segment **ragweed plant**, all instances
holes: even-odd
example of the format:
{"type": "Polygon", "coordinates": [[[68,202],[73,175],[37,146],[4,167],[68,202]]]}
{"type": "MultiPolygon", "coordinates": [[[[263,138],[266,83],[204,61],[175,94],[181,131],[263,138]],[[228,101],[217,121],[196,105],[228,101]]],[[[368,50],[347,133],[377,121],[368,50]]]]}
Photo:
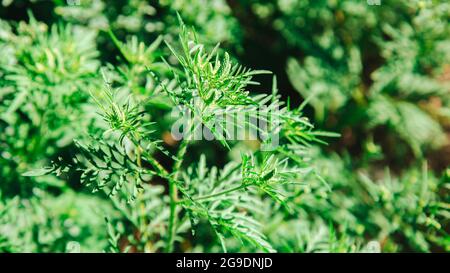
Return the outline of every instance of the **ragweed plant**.
{"type": "MultiPolygon", "coordinates": [[[[336,155],[322,154],[317,150],[312,150],[313,165],[330,186],[331,191],[326,191],[321,185],[321,181],[314,177],[306,178],[309,187],[300,188],[293,196],[297,199],[295,209],[300,219],[306,219],[319,230],[323,230],[320,237],[324,247],[328,247],[331,242],[328,237],[329,225],[334,234],[346,238],[348,250],[357,251],[359,247],[367,248],[367,238],[373,244],[377,243],[379,251],[392,252],[413,251],[428,252],[437,249],[448,251],[448,233],[447,229],[449,218],[449,210],[448,187],[449,179],[448,172],[438,176],[428,170],[425,163],[412,169],[397,177],[387,169],[383,172],[377,175],[378,179],[373,179],[374,174],[362,169],[358,169],[348,156],[342,157],[336,155]],[[358,175],[352,176],[353,171],[358,175]]],[[[276,244],[281,247],[301,247],[293,244],[298,236],[313,236],[304,243],[311,243],[316,240],[314,232],[305,231],[304,233],[290,227],[301,225],[296,218],[287,221],[279,215],[269,216],[265,222],[269,224],[269,230],[285,240],[276,244]],[[288,230],[294,230],[280,236],[278,232],[270,227],[282,225],[288,230]]],[[[345,248],[340,250],[346,252],[345,248]]]]}
{"type": "MultiPolygon", "coordinates": [[[[177,12],[181,15],[188,24],[195,26],[198,34],[207,43],[225,42],[235,47],[240,48],[241,33],[238,22],[232,15],[232,10],[227,4],[225,0],[153,1],[137,0],[129,0],[121,2],[106,0],[81,0],[78,5],[68,5],[63,1],[54,1],[54,14],[67,22],[74,23],[86,26],[97,31],[104,31],[113,30],[120,38],[131,33],[141,40],[149,40],[163,34],[165,39],[172,41],[177,38],[177,12]]],[[[104,53],[109,54],[112,48],[107,46],[109,42],[106,36],[99,35],[99,42],[103,47],[104,53]]]]}
{"type": "Polygon", "coordinates": [[[383,1],[380,7],[365,1],[296,0],[260,1],[191,0],[187,1],[143,1],[82,0],[78,1],[1,1],[0,17],[9,21],[0,21],[0,252],[171,252],[256,252],[412,252],[449,251],[448,234],[448,151],[449,107],[448,4],[441,1],[383,1]],[[340,132],[343,137],[326,147],[322,138],[336,135],[316,130],[312,124],[324,129],[340,132]],[[15,12],[29,7],[45,24],[15,12]],[[197,31],[177,23],[177,10],[180,17],[197,31]],[[276,79],[266,70],[252,70],[245,67],[269,69],[277,74],[276,79]]]}
{"type": "MultiPolygon", "coordinates": [[[[190,109],[176,152],[169,151],[163,146],[152,128],[156,122],[146,110],[146,104],[153,99],[134,94],[130,88],[114,88],[108,72],[104,72],[105,87],[103,92],[92,92],[101,116],[109,128],[104,131],[101,138],[94,138],[88,143],[76,142],[81,153],[68,164],[55,162],[52,168],[44,169],[46,173],[63,173],[69,170],[81,171],[81,182],[96,190],[103,190],[111,197],[116,208],[122,212],[123,218],[135,230],[127,240],[128,250],[143,251],[178,251],[184,242],[189,230],[195,231],[198,227],[206,224],[217,237],[223,250],[227,251],[227,241],[231,238],[248,243],[255,249],[270,252],[275,250],[262,232],[257,216],[263,214],[258,204],[269,198],[273,202],[281,204],[287,211],[291,210],[289,202],[290,189],[303,182],[303,177],[309,173],[314,172],[301,152],[320,135],[334,135],[315,131],[307,119],[301,116],[301,109],[291,109],[280,101],[277,93],[276,80],[271,95],[251,96],[246,86],[257,83],[251,78],[268,71],[253,71],[233,63],[227,53],[219,54],[217,46],[209,52],[198,40],[194,32],[189,30],[180,19],[179,45],[167,44],[178,63],[168,67],[176,84],[170,86],[149,65],[148,72],[160,85],[160,89],[144,93],[150,96],[158,96],[162,93],[169,98],[173,107],[190,109]],[[207,168],[205,156],[201,155],[198,163],[188,166],[186,160],[190,146],[201,140],[194,137],[200,131],[206,138],[209,132],[214,140],[230,150],[239,141],[237,129],[248,131],[254,128],[255,141],[263,145],[271,142],[269,149],[258,149],[254,151],[243,151],[239,161],[230,163],[222,168],[215,167],[207,168]],[[159,152],[174,162],[170,169],[155,155],[159,152]],[[244,118],[240,120],[233,119],[238,112],[244,113],[244,118]],[[261,118],[263,126],[250,122],[261,118]],[[294,146],[299,153],[294,154],[289,151],[294,146]],[[156,190],[162,186],[168,190],[156,190]]],[[[112,250],[121,250],[114,228],[110,226],[112,250]]],[[[121,52],[133,68],[129,50],[121,45],[121,52]]]]}
{"type": "Polygon", "coordinates": [[[73,26],[55,25],[51,27],[37,21],[30,15],[30,23],[20,22],[17,26],[0,20],[0,190],[1,201],[0,206],[1,252],[64,252],[70,240],[85,244],[86,250],[98,250],[97,239],[99,245],[106,245],[106,236],[97,232],[103,229],[104,223],[93,219],[92,207],[97,207],[100,215],[108,209],[108,204],[97,198],[88,198],[82,194],[77,195],[69,181],[74,178],[70,175],[64,179],[59,179],[53,176],[31,177],[40,174],[29,171],[49,164],[53,159],[70,157],[73,137],[82,138],[81,129],[96,124],[95,117],[89,114],[92,108],[89,93],[84,91],[99,84],[95,76],[100,64],[97,58],[98,54],[92,33],[81,28],[73,26]]]}
{"type": "MultiPolygon", "coordinates": [[[[58,155],[55,147],[66,147],[70,145],[74,137],[78,134],[77,130],[83,122],[89,122],[89,119],[78,119],[84,115],[83,108],[89,98],[89,94],[82,91],[87,87],[95,85],[96,81],[92,79],[98,68],[99,64],[93,36],[79,29],[70,26],[64,27],[53,26],[48,33],[46,24],[38,23],[32,16],[29,24],[20,23],[16,30],[17,35],[6,22],[1,21],[1,37],[0,42],[2,56],[0,70],[3,78],[0,82],[1,110],[1,126],[2,152],[2,178],[4,187],[11,178],[17,187],[31,188],[20,182],[22,173],[41,160],[45,165],[45,160],[58,155]],[[79,126],[69,126],[79,120],[79,126]]],[[[22,194],[27,190],[22,189],[22,194]]]]}
{"type": "Polygon", "coordinates": [[[399,153],[385,156],[400,158],[409,152],[420,159],[427,151],[439,149],[447,142],[444,130],[448,117],[446,113],[448,108],[449,84],[441,79],[450,60],[448,52],[450,29],[448,25],[449,4],[435,1],[384,1],[382,9],[368,5],[363,1],[340,2],[336,1],[290,1],[283,4],[281,0],[279,7],[284,15],[276,21],[276,26],[293,46],[302,50],[304,58],[289,58],[287,65],[287,71],[293,85],[305,98],[314,92],[316,96],[310,101],[315,111],[317,122],[335,130],[346,130],[348,135],[366,134],[365,143],[360,143],[362,150],[368,154],[372,153],[374,145],[381,145],[385,153],[391,142],[402,143],[403,149],[395,149],[399,153]],[[298,18],[304,18],[316,13],[320,14],[320,21],[314,18],[302,19],[308,22],[291,23],[298,18]],[[385,131],[386,139],[379,139],[378,134],[385,131]],[[331,116],[337,117],[338,123],[326,118],[331,116]],[[307,35],[294,35],[300,33],[307,35]]]}

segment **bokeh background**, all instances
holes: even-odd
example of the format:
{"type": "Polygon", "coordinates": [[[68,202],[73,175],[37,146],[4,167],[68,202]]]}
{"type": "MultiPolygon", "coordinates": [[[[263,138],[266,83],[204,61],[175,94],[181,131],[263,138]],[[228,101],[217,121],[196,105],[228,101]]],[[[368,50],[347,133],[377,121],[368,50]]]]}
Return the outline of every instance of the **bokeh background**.
{"type": "MultiPolygon", "coordinates": [[[[450,250],[449,226],[450,128],[450,4],[445,1],[391,0],[372,1],[356,0],[169,0],[152,1],[132,0],[26,1],[2,0],[0,7],[0,252],[65,252],[80,247],[82,251],[103,251],[108,245],[106,214],[127,228],[107,198],[99,194],[93,194],[80,184],[76,173],[58,178],[53,176],[33,177],[21,176],[27,171],[48,165],[51,160],[71,158],[76,152],[72,139],[82,139],[88,127],[95,134],[93,105],[86,103],[90,93],[66,96],[73,90],[84,90],[101,85],[100,66],[119,65],[117,57],[120,53],[108,34],[109,29],[123,42],[133,36],[148,46],[159,36],[172,43],[178,35],[177,11],[187,24],[195,28],[201,41],[211,48],[218,42],[237,61],[249,68],[270,70],[276,75],[283,100],[296,107],[310,97],[304,113],[318,129],[339,133],[340,137],[327,139],[328,145],[315,148],[313,162],[333,190],[328,193],[312,181],[310,190],[298,201],[299,217],[280,221],[275,214],[269,218],[266,233],[280,252],[330,251],[335,252],[357,251],[369,243],[384,252],[445,252],[450,250]],[[38,90],[32,98],[23,94],[31,88],[38,90]]],[[[217,145],[203,144],[190,154],[193,161],[205,152],[208,164],[222,166],[232,156],[216,156],[226,152],[217,145]]],[[[204,231],[199,240],[187,240],[178,246],[179,251],[220,251],[204,231]]],[[[251,88],[252,92],[272,92],[272,75],[262,75],[255,78],[262,84],[251,88]]],[[[162,45],[152,57],[168,56],[168,49],[162,45]]],[[[162,137],[169,149],[176,144],[161,131],[162,137]]],[[[143,86],[129,86],[138,93],[145,93],[143,86]]],[[[254,251],[238,244],[233,251],[254,251]]]]}

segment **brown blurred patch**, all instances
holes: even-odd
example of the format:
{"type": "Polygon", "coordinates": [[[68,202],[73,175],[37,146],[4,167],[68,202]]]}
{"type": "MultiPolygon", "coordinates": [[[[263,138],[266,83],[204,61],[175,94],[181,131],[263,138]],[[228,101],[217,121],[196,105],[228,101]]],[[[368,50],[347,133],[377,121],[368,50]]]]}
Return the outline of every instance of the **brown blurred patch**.
{"type": "Polygon", "coordinates": [[[163,133],[162,138],[165,144],[172,147],[176,146],[177,142],[173,137],[171,133],[167,131],[163,133]]]}
{"type": "Polygon", "coordinates": [[[438,78],[439,81],[446,82],[450,81],[450,65],[445,65],[443,69],[443,72],[438,78]]]}
{"type": "Polygon", "coordinates": [[[445,171],[450,165],[450,131],[447,131],[447,144],[444,146],[440,148],[429,153],[428,155],[430,167],[434,170],[441,172],[445,171]]]}

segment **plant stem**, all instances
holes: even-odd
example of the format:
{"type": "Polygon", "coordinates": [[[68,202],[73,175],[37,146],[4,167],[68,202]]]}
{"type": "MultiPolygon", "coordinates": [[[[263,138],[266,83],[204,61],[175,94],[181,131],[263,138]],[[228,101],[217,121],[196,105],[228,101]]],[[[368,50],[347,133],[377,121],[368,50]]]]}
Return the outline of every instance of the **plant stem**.
{"type": "Polygon", "coordinates": [[[142,155],[145,155],[144,159],[150,163],[155,169],[159,171],[161,177],[167,179],[169,184],[170,209],[169,228],[169,234],[166,248],[167,252],[172,252],[173,250],[174,239],[176,231],[176,214],[177,198],[178,200],[177,194],[176,179],[178,179],[179,171],[183,159],[187,148],[187,142],[185,141],[182,142],[179,150],[177,156],[178,160],[175,165],[174,170],[171,176],[169,173],[163,166],[143,149],[140,145],[137,137],[134,134],[132,140],[135,145],[138,158],[137,161],[139,166],[141,166],[142,155]]]}
{"type": "MultiPolygon", "coordinates": [[[[140,145],[140,139],[138,134],[133,134],[132,136],[134,137],[132,141],[135,145],[136,161],[139,168],[142,168],[142,155],[143,149],[140,145]]],[[[148,239],[148,229],[144,227],[148,225],[146,220],[144,216],[145,214],[145,208],[144,204],[141,203],[139,206],[140,210],[141,210],[142,216],[140,217],[143,223],[144,229],[143,235],[143,239],[147,239],[148,240],[145,244],[144,251],[146,252],[150,250],[151,243],[148,239]]],[[[142,192],[138,192],[140,198],[142,196],[142,192]]],[[[142,227],[138,227],[138,229],[142,230],[142,227]]]]}
{"type": "Polygon", "coordinates": [[[169,180],[169,188],[170,206],[169,231],[167,242],[167,246],[166,248],[167,252],[172,252],[174,245],[174,240],[176,233],[176,223],[177,217],[176,212],[178,201],[178,190],[176,184],[176,182],[179,176],[181,166],[188,147],[188,140],[183,139],[180,145],[180,147],[176,156],[177,160],[172,171],[173,179],[169,180]]]}
{"type": "Polygon", "coordinates": [[[138,138],[134,135],[132,135],[133,137],[131,140],[136,147],[137,159],[137,163],[140,168],[141,166],[142,157],[152,165],[156,170],[160,172],[162,176],[169,176],[169,173],[162,165],[143,149],[139,142],[138,138]]]}
{"type": "Polygon", "coordinates": [[[167,241],[167,245],[166,248],[167,252],[172,252],[173,250],[174,239],[176,231],[176,214],[177,200],[176,202],[177,196],[177,190],[176,186],[174,182],[169,181],[169,185],[170,207],[170,214],[168,232],[169,232],[167,241]]]}
{"type": "MultiPolygon", "coordinates": [[[[219,192],[208,195],[201,196],[197,198],[194,198],[193,201],[200,201],[208,199],[215,197],[221,196],[232,192],[247,188],[250,185],[246,184],[242,184],[242,185],[229,189],[219,192]]],[[[181,203],[185,201],[186,200],[182,200],[178,203],[181,203]]]]}

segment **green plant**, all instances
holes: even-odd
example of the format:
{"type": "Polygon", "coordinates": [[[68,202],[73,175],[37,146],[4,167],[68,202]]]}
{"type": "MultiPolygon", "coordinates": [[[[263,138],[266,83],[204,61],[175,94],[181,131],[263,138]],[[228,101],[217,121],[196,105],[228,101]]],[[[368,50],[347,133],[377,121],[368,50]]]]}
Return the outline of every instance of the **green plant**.
{"type": "MultiPolygon", "coordinates": [[[[280,103],[275,80],[272,95],[249,96],[246,86],[253,83],[252,77],[266,71],[251,71],[233,63],[226,52],[222,57],[217,51],[217,45],[210,53],[179,19],[181,23],[180,42],[181,53],[168,44],[183,70],[170,68],[177,83],[174,88],[169,88],[164,82],[160,82],[162,88],[146,94],[151,98],[143,100],[141,96],[133,96],[133,88],[127,88],[117,91],[111,87],[113,83],[105,71],[104,76],[106,85],[104,92],[94,97],[109,128],[102,135],[102,139],[94,138],[87,144],[76,142],[81,154],[70,163],[55,163],[52,168],[46,169],[45,173],[62,173],[72,169],[81,171],[81,182],[94,189],[106,191],[127,220],[138,230],[139,236],[128,242],[141,251],[159,250],[163,245],[165,251],[171,252],[189,227],[193,230],[205,220],[221,242],[222,248],[226,251],[226,238],[231,236],[264,251],[275,251],[260,230],[261,226],[253,216],[261,212],[255,211],[256,204],[268,197],[288,208],[289,188],[302,181],[302,175],[312,171],[303,157],[288,151],[294,147],[299,151],[307,149],[309,142],[318,141],[317,136],[334,136],[327,133],[315,131],[310,123],[300,115],[301,108],[292,110],[280,103]],[[233,128],[250,126],[250,118],[257,118],[258,107],[262,108],[267,104],[273,111],[278,123],[268,122],[269,132],[261,144],[273,140],[276,134],[280,134],[280,146],[271,151],[256,151],[242,154],[241,161],[228,164],[220,171],[215,167],[208,170],[204,155],[196,166],[185,169],[184,162],[196,130],[206,128],[221,144],[230,149],[233,144],[228,141],[231,132],[224,122],[236,112],[245,113],[249,117],[242,123],[230,121],[233,128]],[[170,98],[174,106],[189,108],[191,116],[184,128],[185,133],[174,154],[164,150],[150,128],[155,124],[144,109],[146,102],[161,93],[170,98]],[[158,177],[167,183],[168,193],[154,192],[161,203],[158,215],[142,213],[141,218],[135,219],[134,213],[141,208],[146,211],[156,199],[146,197],[152,186],[147,185],[158,177]],[[161,164],[154,155],[157,150],[163,151],[166,157],[174,158],[174,164],[171,170],[161,164]],[[150,226],[159,221],[162,226],[157,241],[153,242],[148,237],[156,237],[150,226]],[[224,119],[219,121],[219,114],[225,115],[224,119]],[[123,197],[129,203],[122,203],[123,197]]],[[[129,51],[117,41],[126,60],[133,66],[129,51]]],[[[148,72],[158,79],[150,67],[148,72]]]]}
{"type": "MultiPolygon", "coordinates": [[[[448,34],[450,30],[447,24],[449,5],[435,1],[413,1],[409,2],[397,1],[385,1],[383,10],[360,1],[341,2],[328,1],[293,1],[279,7],[285,12],[278,23],[288,28],[281,28],[287,40],[303,50],[305,57],[300,62],[291,57],[288,62],[288,74],[295,88],[304,96],[313,93],[318,94],[311,102],[318,120],[330,128],[339,130],[357,126],[351,133],[358,134],[377,135],[377,131],[384,130],[398,143],[405,143],[416,157],[422,157],[424,152],[442,147],[446,142],[442,121],[449,118],[444,112],[449,106],[444,102],[448,100],[448,83],[439,79],[449,62],[448,47],[448,34]],[[326,22],[312,20],[323,25],[322,32],[312,33],[318,27],[311,24],[289,24],[290,20],[314,14],[310,9],[301,9],[308,3],[326,22]],[[338,117],[339,123],[325,122],[329,115],[338,117]],[[308,33],[308,36],[294,36],[296,32],[308,33]],[[440,105],[433,104],[434,100],[443,101],[440,105]],[[398,11],[403,17],[393,15],[398,11]],[[399,19],[405,17],[409,20],[399,19]]],[[[379,145],[387,145],[384,139],[376,139],[379,145]]],[[[403,157],[407,151],[398,155],[386,155],[392,157],[403,157]]]]}
{"type": "Polygon", "coordinates": [[[93,34],[77,27],[69,26],[54,26],[49,29],[46,25],[38,22],[31,16],[29,24],[21,23],[16,27],[12,27],[4,21],[0,21],[0,132],[0,178],[2,246],[2,251],[11,252],[66,251],[66,245],[71,241],[84,242],[85,250],[98,250],[97,245],[105,245],[105,236],[100,231],[104,229],[104,221],[97,221],[91,209],[97,207],[99,215],[109,209],[108,204],[99,198],[86,198],[84,194],[76,195],[70,184],[53,176],[36,177],[22,176],[28,171],[46,166],[52,159],[69,157],[72,146],[72,137],[82,137],[81,129],[95,124],[95,116],[89,114],[91,107],[89,95],[83,90],[98,85],[99,81],[94,78],[99,65],[93,34]]]}
{"type": "Polygon", "coordinates": [[[448,4],[437,1],[383,1],[381,6],[368,5],[366,1],[252,0],[127,1],[81,0],[79,6],[60,1],[3,1],[0,6],[0,118],[0,252],[260,252],[448,252],[449,186],[449,51],[448,4]],[[21,11],[28,7],[41,22],[21,11]],[[244,67],[269,68],[277,77],[264,70],[252,70],[244,67]]]}
{"type": "MultiPolygon", "coordinates": [[[[239,49],[239,42],[242,35],[238,24],[225,0],[199,0],[187,1],[171,0],[155,1],[151,2],[140,0],[133,0],[120,2],[105,0],[82,0],[79,5],[68,5],[63,1],[52,1],[55,5],[54,11],[55,15],[61,17],[67,22],[81,24],[97,31],[104,31],[113,30],[118,36],[122,38],[129,34],[133,34],[140,40],[150,40],[162,35],[169,41],[176,39],[178,31],[177,24],[177,12],[181,14],[187,23],[196,27],[196,31],[205,43],[211,44],[222,42],[232,45],[239,49]]],[[[102,46],[105,54],[112,49],[106,45],[109,43],[108,37],[100,35],[99,42],[102,46]]]]}
{"type": "Polygon", "coordinates": [[[417,166],[398,176],[393,176],[387,168],[384,172],[374,174],[364,169],[358,169],[348,156],[341,158],[337,155],[324,155],[316,150],[311,157],[315,159],[315,167],[329,184],[332,192],[325,192],[320,186],[320,181],[311,180],[307,179],[309,188],[299,192],[299,200],[296,207],[301,218],[310,218],[314,221],[325,221],[354,240],[360,245],[365,242],[361,238],[369,238],[379,243],[381,250],[393,252],[402,251],[420,251],[427,252],[434,248],[438,248],[448,251],[448,232],[446,228],[449,218],[448,172],[438,177],[428,170],[425,163],[421,166],[417,166]]]}

